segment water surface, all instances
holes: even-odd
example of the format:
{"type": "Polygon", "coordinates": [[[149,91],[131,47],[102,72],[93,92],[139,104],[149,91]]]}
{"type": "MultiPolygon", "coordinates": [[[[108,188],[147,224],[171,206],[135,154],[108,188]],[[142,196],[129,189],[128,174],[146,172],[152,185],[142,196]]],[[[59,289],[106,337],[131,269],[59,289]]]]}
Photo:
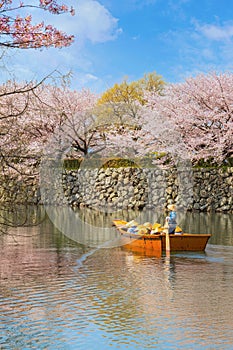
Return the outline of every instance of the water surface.
{"type": "Polygon", "coordinates": [[[47,219],[38,226],[12,229],[0,238],[0,343],[2,349],[165,349],[233,349],[233,301],[232,297],[233,283],[233,246],[232,215],[189,214],[181,224],[189,231],[205,232],[211,230],[212,236],[205,253],[173,253],[170,258],[155,258],[134,254],[121,247],[107,249],[89,248],[70,239],[57,230],[51,222],[47,219]]]}

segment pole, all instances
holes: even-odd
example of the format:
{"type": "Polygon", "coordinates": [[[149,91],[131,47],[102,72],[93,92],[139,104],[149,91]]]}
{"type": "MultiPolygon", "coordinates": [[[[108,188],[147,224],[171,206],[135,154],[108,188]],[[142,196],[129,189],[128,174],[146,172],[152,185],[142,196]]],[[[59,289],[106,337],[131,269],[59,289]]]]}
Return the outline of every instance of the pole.
{"type": "Polygon", "coordinates": [[[169,230],[169,226],[167,220],[164,226],[165,230],[165,233],[166,237],[165,235],[166,247],[166,256],[170,256],[170,241],[169,230]]]}

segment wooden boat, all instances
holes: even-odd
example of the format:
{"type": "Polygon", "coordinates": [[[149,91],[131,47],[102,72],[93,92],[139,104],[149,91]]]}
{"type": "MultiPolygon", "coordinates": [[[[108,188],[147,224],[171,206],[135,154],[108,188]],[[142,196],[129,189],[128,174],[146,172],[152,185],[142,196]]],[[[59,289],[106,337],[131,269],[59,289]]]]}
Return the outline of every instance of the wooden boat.
{"type": "MultiPolygon", "coordinates": [[[[166,234],[164,233],[149,235],[151,234],[144,234],[146,235],[128,233],[125,226],[128,222],[121,220],[114,220],[113,223],[121,234],[125,239],[124,247],[129,249],[133,251],[142,252],[148,253],[150,255],[161,256],[162,251],[166,251],[166,234]]],[[[212,234],[195,234],[184,233],[180,234],[169,234],[170,244],[170,252],[179,251],[204,251],[206,247],[208,241],[212,234]]]]}

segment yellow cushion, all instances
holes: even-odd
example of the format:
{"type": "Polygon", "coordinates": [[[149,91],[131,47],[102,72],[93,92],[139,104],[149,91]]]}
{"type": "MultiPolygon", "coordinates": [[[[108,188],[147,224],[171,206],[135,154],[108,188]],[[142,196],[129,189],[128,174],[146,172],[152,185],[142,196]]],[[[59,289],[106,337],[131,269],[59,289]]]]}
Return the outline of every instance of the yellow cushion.
{"type": "Polygon", "coordinates": [[[161,224],[160,224],[156,222],[156,224],[155,222],[152,226],[152,229],[155,230],[160,227],[161,227],[161,224]]]}

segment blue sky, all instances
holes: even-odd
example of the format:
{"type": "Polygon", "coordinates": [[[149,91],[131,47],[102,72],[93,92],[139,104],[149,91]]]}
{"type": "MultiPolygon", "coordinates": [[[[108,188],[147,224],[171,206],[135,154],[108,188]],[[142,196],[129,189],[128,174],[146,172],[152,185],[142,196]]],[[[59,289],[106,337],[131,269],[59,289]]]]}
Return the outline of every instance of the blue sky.
{"type": "Polygon", "coordinates": [[[87,87],[96,92],[103,92],[117,82],[121,82],[127,76],[129,81],[140,79],[146,73],[156,71],[167,82],[179,82],[190,76],[194,76],[200,72],[219,71],[232,71],[233,67],[233,1],[229,0],[109,0],[68,0],[67,3],[73,5],[76,10],[76,16],[72,17],[66,15],[41,17],[37,12],[33,13],[35,19],[55,24],[59,28],[76,36],[75,42],[71,47],[60,49],[46,49],[42,51],[24,50],[10,52],[7,64],[8,71],[2,67],[1,81],[9,77],[14,77],[18,80],[39,79],[55,69],[65,73],[71,70],[73,74],[71,87],[77,89],[87,87]]]}

